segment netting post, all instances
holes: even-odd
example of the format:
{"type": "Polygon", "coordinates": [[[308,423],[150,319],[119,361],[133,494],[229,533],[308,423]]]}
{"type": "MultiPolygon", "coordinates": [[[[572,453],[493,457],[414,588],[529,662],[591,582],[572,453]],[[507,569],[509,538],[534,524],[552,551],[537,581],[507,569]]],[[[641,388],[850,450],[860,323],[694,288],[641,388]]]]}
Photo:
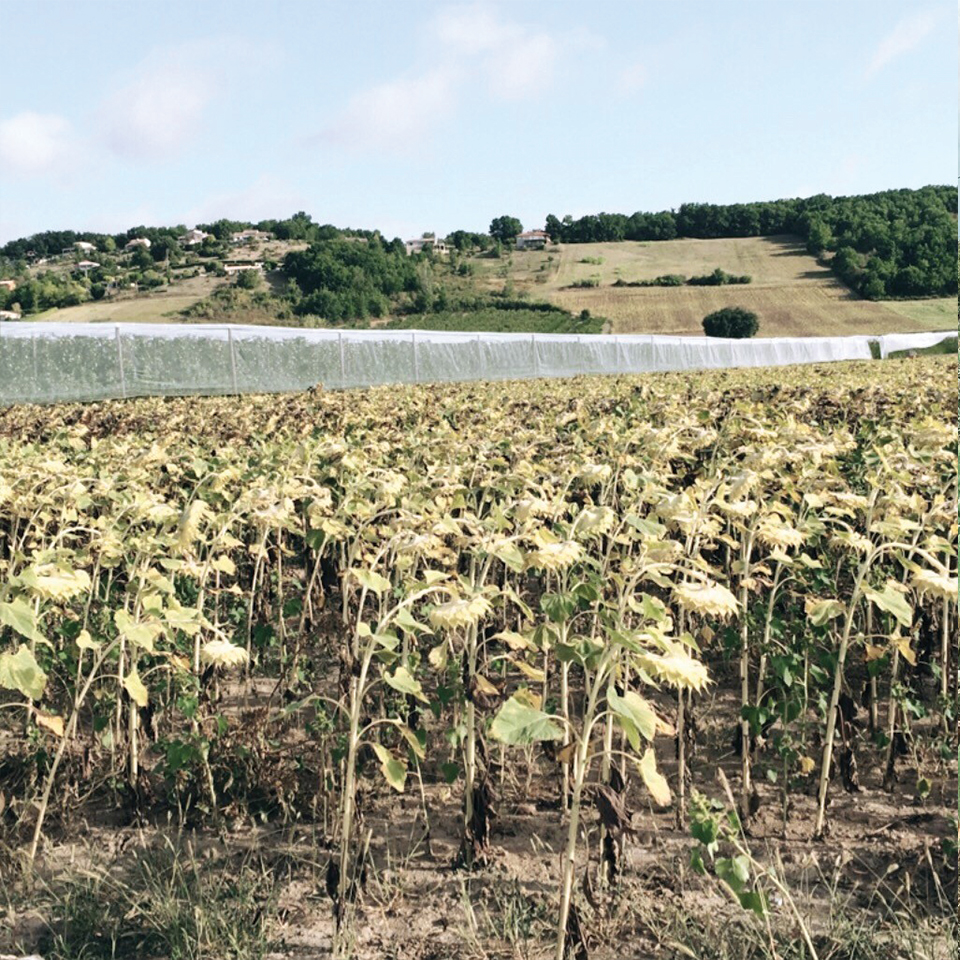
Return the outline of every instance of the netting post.
{"type": "Polygon", "coordinates": [[[533,375],[536,379],[539,375],[539,366],[536,334],[531,334],[532,366],[533,375]]]}
{"type": "Polygon", "coordinates": [[[342,331],[338,335],[340,369],[340,385],[341,389],[345,388],[345,383],[346,379],[345,374],[345,357],[343,337],[342,331]]]}
{"type": "Polygon", "coordinates": [[[584,367],[583,344],[581,335],[577,335],[578,355],[578,371],[579,375],[584,375],[584,367]]]}
{"type": "Polygon", "coordinates": [[[121,392],[122,398],[126,399],[127,395],[125,376],[123,355],[121,334],[119,325],[115,325],[115,339],[117,348],[118,362],[121,384],[121,392]]]}
{"type": "Polygon", "coordinates": [[[238,388],[235,349],[232,331],[232,327],[227,327],[230,354],[232,385],[233,394],[237,395],[239,392],[238,388]]]}
{"type": "Polygon", "coordinates": [[[420,382],[419,377],[419,371],[418,348],[417,346],[416,331],[411,332],[411,337],[413,360],[414,382],[418,384],[420,382]]]}
{"type": "Polygon", "coordinates": [[[481,335],[478,333],[475,339],[477,354],[477,371],[481,374],[481,379],[489,379],[489,377],[483,377],[482,375],[485,371],[483,369],[483,361],[481,347],[481,335]]]}

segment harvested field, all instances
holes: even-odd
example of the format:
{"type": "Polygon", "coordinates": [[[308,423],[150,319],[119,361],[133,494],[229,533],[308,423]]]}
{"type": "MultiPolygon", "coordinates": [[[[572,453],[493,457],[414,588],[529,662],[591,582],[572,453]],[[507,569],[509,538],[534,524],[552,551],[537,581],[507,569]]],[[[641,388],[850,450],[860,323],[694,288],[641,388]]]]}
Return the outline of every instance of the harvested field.
{"type": "Polygon", "coordinates": [[[491,289],[509,279],[517,290],[550,300],[575,313],[586,309],[611,321],[609,332],[702,335],[701,320],[708,313],[734,304],[755,311],[760,318],[760,336],[855,335],[944,329],[953,325],[954,300],[872,302],[859,298],[814,259],[794,236],[699,240],[575,244],[534,252],[513,252],[507,262],[479,260],[491,289]],[[718,267],[732,274],[749,274],[753,280],[748,286],[612,287],[619,278],[626,282],[651,279],[664,274],[705,275],[718,267]],[[598,287],[573,287],[575,283],[595,280],[598,287]]]}

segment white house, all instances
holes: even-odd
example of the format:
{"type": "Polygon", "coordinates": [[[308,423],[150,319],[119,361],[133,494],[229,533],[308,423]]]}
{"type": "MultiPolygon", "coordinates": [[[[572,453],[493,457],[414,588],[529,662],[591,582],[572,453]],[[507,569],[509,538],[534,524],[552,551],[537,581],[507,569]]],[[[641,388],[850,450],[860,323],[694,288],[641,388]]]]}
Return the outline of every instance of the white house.
{"type": "Polygon", "coordinates": [[[76,241],[73,246],[76,251],[80,253],[91,253],[96,251],[96,246],[92,243],[84,241],[76,241]]]}
{"type": "Polygon", "coordinates": [[[193,246],[202,243],[207,237],[211,235],[201,230],[195,228],[188,231],[178,239],[183,246],[193,246]]]}
{"type": "Polygon", "coordinates": [[[0,281],[0,289],[5,289],[11,291],[15,289],[17,285],[17,281],[13,279],[4,279],[0,281]]]}
{"type": "Polygon", "coordinates": [[[239,263],[224,263],[224,269],[227,275],[231,275],[246,271],[253,270],[259,272],[263,271],[263,262],[241,262],[239,263]]]}
{"type": "Polygon", "coordinates": [[[231,234],[231,242],[234,244],[242,244],[250,242],[264,241],[272,239],[272,235],[268,232],[255,229],[249,229],[231,234]]]}
{"type": "Polygon", "coordinates": [[[21,314],[15,311],[4,310],[0,310],[0,321],[15,321],[21,319],[21,314]]]}
{"type": "Polygon", "coordinates": [[[437,239],[435,235],[429,235],[425,234],[419,238],[409,240],[405,242],[406,253],[409,255],[420,253],[429,248],[437,255],[445,256],[448,252],[448,246],[441,240],[437,239]]]}
{"type": "Polygon", "coordinates": [[[148,238],[133,238],[125,246],[125,250],[129,251],[139,247],[149,250],[152,244],[148,238]]]}
{"type": "Polygon", "coordinates": [[[77,268],[85,274],[92,270],[100,267],[99,263],[87,260],[83,260],[77,264],[77,268]]]}
{"type": "Polygon", "coordinates": [[[543,249],[550,240],[549,234],[541,230],[532,230],[520,233],[516,238],[516,249],[520,250],[527,249],[543,249]]]}

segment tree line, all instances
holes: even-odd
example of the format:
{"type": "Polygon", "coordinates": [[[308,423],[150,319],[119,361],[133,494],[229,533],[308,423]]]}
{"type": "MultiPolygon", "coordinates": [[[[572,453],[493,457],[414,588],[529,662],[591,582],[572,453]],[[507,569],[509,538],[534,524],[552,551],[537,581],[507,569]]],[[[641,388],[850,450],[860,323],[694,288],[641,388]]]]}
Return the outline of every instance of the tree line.
{"type": "Polygon", "coordinates": [[[916,190],[904,189],[847,197],[818,196],[755,203],[720,205],[701,203],[684,203],[676,210],[635,214],[600,213],[577,218],[548,215],[544,228],[554,242],[571,243],[666,240],[680,238],[707,239],[794,234],[803,239],[809,252],[825,261],[841,279],[867,299],[956,295],[957,188],[953,186],[928,186],[916,190]]]}

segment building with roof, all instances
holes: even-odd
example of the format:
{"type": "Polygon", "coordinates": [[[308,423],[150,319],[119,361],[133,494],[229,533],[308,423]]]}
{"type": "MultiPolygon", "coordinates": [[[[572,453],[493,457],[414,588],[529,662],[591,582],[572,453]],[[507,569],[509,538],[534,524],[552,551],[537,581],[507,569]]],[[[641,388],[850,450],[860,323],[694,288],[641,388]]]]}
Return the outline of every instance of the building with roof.
{"type": "Polygon", "coordinates": [[[448,248],[444,241],[440,240],[433,234],[425,234],[418,238],[405,241],[406,254],[410,255],[420,253],[430,249],[437,255],[444,256],[448,253],[448,248]]]}
{"type": "Polygon", "coordinates": [[[550,242],[550,238],[549,234],[542,230],[529,230],[521,233],[517,235],[515,243],[516,249],[520,250],[529,249],[543,249],[550,242]]]}

